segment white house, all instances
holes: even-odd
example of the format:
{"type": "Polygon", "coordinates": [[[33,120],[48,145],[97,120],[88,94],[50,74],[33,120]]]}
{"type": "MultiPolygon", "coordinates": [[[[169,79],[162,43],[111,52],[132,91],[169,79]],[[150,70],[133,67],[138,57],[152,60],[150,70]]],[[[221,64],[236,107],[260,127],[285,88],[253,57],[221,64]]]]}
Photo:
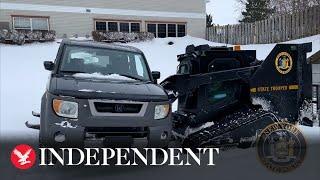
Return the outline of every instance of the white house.
{"type": "Polygon", "coordinates": [[[146,31],[154,33],[158,37],[181,37],[187,34],[196,37],[205,38],[206,18],[206,0],[111,0],[21,0],[1,0],[0,5],[0,28],[36,30],[56,30],[58,38],[64,35],[71,36],[76,34],[80,36],[91,35],[92,30],[131,32],[142,32],[146,31]]]}

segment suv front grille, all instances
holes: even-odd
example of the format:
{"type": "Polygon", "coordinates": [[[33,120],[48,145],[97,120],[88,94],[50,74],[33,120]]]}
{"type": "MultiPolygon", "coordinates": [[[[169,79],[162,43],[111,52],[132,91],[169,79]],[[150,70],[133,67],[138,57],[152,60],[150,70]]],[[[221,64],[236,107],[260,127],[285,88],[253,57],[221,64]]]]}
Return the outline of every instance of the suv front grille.
{"type": "Polygon", "coordinates": [[[142,107],[142,104],[127,104],[113,103],[95,102],[94,101],[95,110],[96,108],[97,112],[104,113],[139,113],[142,107]]]}
{"type": "Polygon", "coordinates": [[[125,116],[136,117],[143,117],[145,114],[148,106],[148,102],[129,101],[125,100],[107,100],[92,99],[88,100],[90,108],[90,110],[93,116],[112,117],[121,117],[125,116]]]}

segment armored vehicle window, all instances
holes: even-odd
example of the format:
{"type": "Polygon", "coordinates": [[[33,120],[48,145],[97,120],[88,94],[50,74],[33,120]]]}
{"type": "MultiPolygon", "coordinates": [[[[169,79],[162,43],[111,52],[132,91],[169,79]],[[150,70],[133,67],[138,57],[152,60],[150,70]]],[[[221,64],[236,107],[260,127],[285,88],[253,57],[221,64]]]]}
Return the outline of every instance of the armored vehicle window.
{"type": "Polygon", "coordinates": [[[181,65],[180,65],[178,70],[178,74],[189,74],[189,68],[187,64],[183,64],[181,65]]]}
{"type": "Polygon", "coordinates": [[[116,74],[136,80],[146,81],[150,81],[148,72],[144,57],[138,53],[117,50],[86,47],[74,46],[66,45],[64,51],[63,58],[61,59],[59,73],[67,73],[71,74],[78,73],[98,73],[104,75],[116,74]]]}
{"type": "Polygon", "coordinates": [[[215,104],[223,101],[225,103],[233,102],[236,101],[235,93],[237,92],[236,86],[237,86],[236,82],[217,82],[209,86],[208,87],[208,100],[209,104],[215,104]]]}
{"type": "Polygon", "coordinates": [[[237,59],[233,58],[217,58],[213,60],[212,61],[208,66],[208,72],[213,72],[227,70],[238,68],[242,67],[241,66],[240,62],[237,59]]]}
{"type": "Polygon", "coordinates": [[[227,96],[226,88],[222,86],[222,83],[217,83],[213,85],[209,90],[209,101],[210,103],[214,103],[222,100],[226,98],[227,96]]]}
{"type": "Polygon", "coordinates": [[[183,63],[182,61],[178,67],[177,74],[191,74],[191,64],[189,62],[185,61],[183,61],[183,63]]]}

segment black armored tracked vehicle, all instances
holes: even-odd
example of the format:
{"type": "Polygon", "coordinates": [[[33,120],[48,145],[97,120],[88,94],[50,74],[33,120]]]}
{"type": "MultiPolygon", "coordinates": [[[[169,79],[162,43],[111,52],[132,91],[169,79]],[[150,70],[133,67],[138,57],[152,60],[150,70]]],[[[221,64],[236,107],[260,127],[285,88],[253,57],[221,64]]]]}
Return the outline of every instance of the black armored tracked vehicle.
{"type": "MultiPolygon", "coordinates": [[[[196,47],[192,45],[186,48],[186,53],[178,56],[179,63],[177,74],[166,79],[161,84],[167,91],[171,93],[171,102],[178,100],[178,110],[173,113],[173,132],[176,138],[180,139],[185,147],[222,146],[231,146],[246,147],[251,146],[260,130],[275,122],[286,121],[292,123],[296,123],[299,119],[299,111],[301,107],[311,102],[312,96],[312,79],[311,66],[306,59],[306,54],[312,50],[312,43],[307,44],[282,44],[276,45],[272,51],[264,61],[256,61],[256,51],[250,50],[233,50],[233,48],[223,47],[211,47],[204,45],[196,47]]],[[[303,117],[304,123],[310,123],[313,118],[303,117]]]]}

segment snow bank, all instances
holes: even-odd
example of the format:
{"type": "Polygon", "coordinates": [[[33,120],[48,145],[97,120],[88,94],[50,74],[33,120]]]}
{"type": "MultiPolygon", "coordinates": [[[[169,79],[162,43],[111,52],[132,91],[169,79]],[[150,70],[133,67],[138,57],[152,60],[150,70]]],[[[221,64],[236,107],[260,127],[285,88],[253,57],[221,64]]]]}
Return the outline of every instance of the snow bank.
{"type": "MultiPolygon", "coordinates": [[[[275,46],[277,44],[255,44],[251,45],[245,45],[241,46],[241,49],[246,50],[256,50],[257,52],[257,59],[262,60],[264,60],[275,46]]],[[[320,34],[318,35],[317,35],[305,38],[289,41],[287,42],[283,42],[283,44],[296,44],[312,42],[313,47],[311,53],[308,53],[308,57],[309,57],[314,54],[318,51],[320,50],[320,34]]]]}
{"type": "Polygon", "coordinates": [[[49,72],[44,69],[43,65],[43,61],[54,61],[59,46],[60,45],[54,42],[40,43],[26,44],[22,46],[12,45],[0,45],[0,101],[1,99],[0,108],[0,136],[17,133],[26,136],[30,136],[38,134],[38,131],[29,129],[25,127],[24,122],[29,120],[33,123],[38,123],[39,119],[32,116],[31,113],[32,109],[39,113],[40,109],[41,97],[45,91],[47,79],[48,79],[49,72]]]}

